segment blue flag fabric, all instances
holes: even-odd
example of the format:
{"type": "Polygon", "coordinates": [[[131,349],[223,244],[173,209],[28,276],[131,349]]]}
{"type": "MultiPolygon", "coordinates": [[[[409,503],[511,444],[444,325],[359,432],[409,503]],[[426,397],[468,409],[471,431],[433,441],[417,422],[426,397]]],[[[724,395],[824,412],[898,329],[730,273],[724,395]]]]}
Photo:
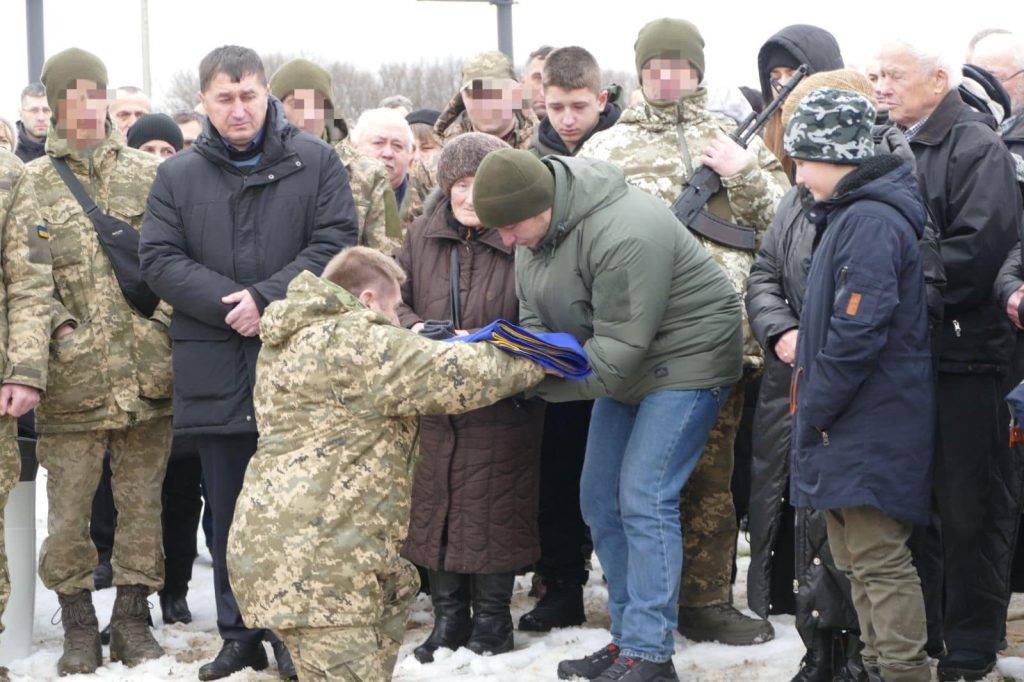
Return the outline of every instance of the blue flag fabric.
{"type": "Polygon", "coordinates": [[[567,379],[577,381],[584,380],[593,372],[584,349],[572,335],[565,333],[545,333],[535,334],[505,320],[499,319],[469,335],[452,337],[444,342],[488,342],[509,353],[530,359],[548,369],[552,369],[567,379]]]}

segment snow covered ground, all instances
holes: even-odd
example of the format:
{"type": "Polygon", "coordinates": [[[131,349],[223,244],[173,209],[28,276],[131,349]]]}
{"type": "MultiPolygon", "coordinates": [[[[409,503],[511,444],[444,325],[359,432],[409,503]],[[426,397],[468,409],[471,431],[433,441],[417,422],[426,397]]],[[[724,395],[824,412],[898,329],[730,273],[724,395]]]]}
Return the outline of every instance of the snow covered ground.
{"type": "MultiPolygon", "coordinates": [[[[456,652],[441,650],[432,664],[422,666],[410,653],[429,633],[432,620],[429,598],[421,595],[413,607],[394,679],[406,682],[425,680],[457,680],[461,682],[516,682],[557,680],[556,667],[559,660],[591,652],[607,643],[608,614],[605,606],[606,592],[596,569],[586,589],[587,625],[544,634],[516,633],[516,651],[496,657],[481,657],[462,649],[456,652]]],[[[195,567],[189,598],[194,620],[190,625],[163,626],[156,597],[151,598],[157,638],[169,655],[130,670],[118,663],[107,662],[97,673],[98,678],[113,680],[196,680],[198,668],[219,651],[209,555],[200,541],[201,553],[195,567]]],[[[790,617],[772,618],[776,633],[775,641],[759,646],[745,647],[690,643],[677,635],[677,652],[673,661],[682,680],[698,682],[725,682],[750,680],[787,681],[795,673],[804,650],[790,617]]],[[[35,653],[10,665],[13,680],[56,680],[56,664],[61,652],[62,631],[54,616],[58,610],[56,596],[36,582],[35,653]]],[[[991,680],[1012,679],[1024,680],[1024,658],[1003,658],[991,680]]],[[[532,607],[528,576],[518,579],[512,612],[515,619],[532,607]]],[[[37,540],[40,544],[45,536],[46,503],[45,494],[45,471],[41,470],[37,490],[37,540]]],[[[114,590],[104,590],[94,597],[101,625],[107,624],[114,597],[114,590]]],[[[736,587],[736,603],[745,604],[745,577],[748,560],[746,543],[740,540],[740,579],[736,587]]],[[[262,673],[247,671],[231,676],[230,681],[278,679],[272,662],[270,668],[262,673]]]]}

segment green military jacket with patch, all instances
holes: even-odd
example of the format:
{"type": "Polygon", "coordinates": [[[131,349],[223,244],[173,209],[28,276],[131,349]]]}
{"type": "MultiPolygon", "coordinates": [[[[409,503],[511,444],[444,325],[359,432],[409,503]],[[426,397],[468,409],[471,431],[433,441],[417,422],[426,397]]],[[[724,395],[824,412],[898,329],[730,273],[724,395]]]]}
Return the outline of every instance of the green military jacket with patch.
{"type": "Polygon", "coordinates": [[[101,211],[140,230],[149,190],[159,162],[151,155],[127,147],[108,120],[108,137],[87,157],[74,152],[51,126],[46,143],[47,154],[26,166],[37,196],[42,223],[49,235],[54,287],[53,328],[69,318],[76,325],[72,334],[50,342],[47,393],[37,411],[37,427],[40,433],[68,432],[124,428],[148,419],[171,414],[172,380],[168,328],[169,308],[162,303],[151,320],[141,316],[130,307],[122,294],[109,261],[96,236],[94,226],[59,175],[50,158],[64,158],[101,211]]]}

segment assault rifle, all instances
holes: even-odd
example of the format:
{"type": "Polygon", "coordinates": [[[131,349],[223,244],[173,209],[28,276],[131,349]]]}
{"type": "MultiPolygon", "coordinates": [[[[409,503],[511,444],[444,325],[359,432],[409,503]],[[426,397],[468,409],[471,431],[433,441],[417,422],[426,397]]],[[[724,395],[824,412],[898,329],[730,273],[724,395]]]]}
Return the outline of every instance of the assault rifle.
{"type": "MultiPolygon", "coordinates": [[[[755,231],[715,216],[708,212],[705,207],[709,200],[721,190],[721,177],[709,167],[702,165],[697,168],[687,185],[671,206],[672,211],[680,222],[694,233],[716,243],[731,248],[752,252],[756,249],[755,231]]],[[[804,64],[799,66],[772,102],[768,103],[760,115],[752,112],[729,137],[745,149],[753,137],[760,131],[797,85],[808,73],[809,67],[804,64]]]]}

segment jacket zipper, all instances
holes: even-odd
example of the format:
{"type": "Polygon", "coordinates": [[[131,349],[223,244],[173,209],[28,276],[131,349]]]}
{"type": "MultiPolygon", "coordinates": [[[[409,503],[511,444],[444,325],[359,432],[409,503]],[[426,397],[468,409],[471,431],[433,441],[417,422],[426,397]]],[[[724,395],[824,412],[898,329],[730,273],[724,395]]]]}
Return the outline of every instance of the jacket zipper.
{"type": "Polygon", "coordinates": [[[827,431],[820,431],[824,447],[829,447],[830,443],[830,439],[827,431]]]}
{"type": "Polygon", "coordinates": [[[960,339],[961,335],[961,325],[957,319],[952,320],[952,324],[954,331],[955,336],[960,339]]]}

